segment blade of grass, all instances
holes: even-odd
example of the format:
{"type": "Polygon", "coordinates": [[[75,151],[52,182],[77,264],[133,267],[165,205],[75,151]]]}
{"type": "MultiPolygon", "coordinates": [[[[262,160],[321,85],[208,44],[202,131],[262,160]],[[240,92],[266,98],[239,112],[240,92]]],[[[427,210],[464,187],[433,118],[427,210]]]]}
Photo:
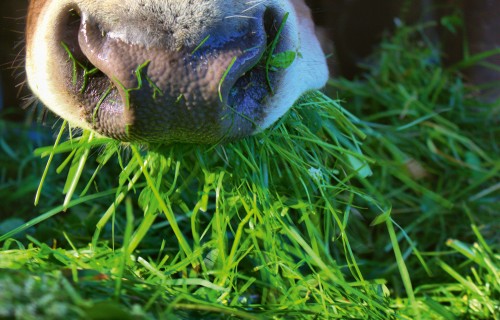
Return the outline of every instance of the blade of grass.
{"type": "Polygon", "coordinates": [[[66,129],[67,123],[67,121],[63,121],[63,122],[59,131],[59,133],[55,141],[51,151],[49,155],[49,159],[48,159],[38,187],[35,197],[34,205],[37,206],[39,202],[41,194],[48,172],[49,169],[51,165],[55,154],[54,150],[56,149],[59,144],[62,137],[66,129]]]}
{"type": "Polygon", "coordinates": [[[158,204],[168,220],[173,231],[178,241],[181,248],[187,256],[191,256],[192,251],[183,234],[179,228],[172,210],[169,209],[169,206],[161,196],[156,187],[152,179],[148,173],[145,163],[136,147],[132,145],[131,149],[135,157],[141,166],[142,172],[145,177],[149,187],[153,193],[158,204]]]}
{"type": "MultiPolygon", "coordinates": [[[[78,183],[81,177],[83,171],[91,149],[90,146],[84,146],[82,151],[80,148],[82,153],[80,158],[76,159],[77,165],[71,167],[70,171],[67,178],[67,189],[65,186],[66,196],[64,202],[64,206],[67,207],[76,189],[78,183]]],[[[90,133],[88,138],[88,142],[91,142],[94,136],[94,133],[90,133]]],[[[68,209],[66,208],[63,210],[65,211],[68,209]]]]}
{"type": "Polygon", "coordinates": [[[392,245],[398,267],[406,292],[408,296],[409,302],[414,312],[414,316],[419,319],[421,319],[421,315],[419,309],[415,296],[410,276],[403,257],[401,250],[399,246],[398,238],[394,228],[392,219],[386,219],[386,224],[389,235],[392,245]]]}

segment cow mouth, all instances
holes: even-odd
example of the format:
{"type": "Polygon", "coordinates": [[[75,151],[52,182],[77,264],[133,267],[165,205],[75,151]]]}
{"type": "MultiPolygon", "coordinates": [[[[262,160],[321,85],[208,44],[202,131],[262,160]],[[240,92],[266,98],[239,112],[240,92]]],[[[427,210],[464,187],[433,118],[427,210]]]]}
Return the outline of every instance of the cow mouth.
{"type": "MultiPolygon", "coordinates": [[[[215,143],[237,139],[250,135],[258,129],[259,124],[266,115],[266,103],[280,84],[284,70],[270,70],[268,60],[270,49],[279,33],[279,28],[283,18],[277,11],[267,8],[258,18],[262,27],[235,35],[234,39],[213,39],[208,38],[199,48],[187,48],[174,52],[161,52],[164,48],[148,48],[142,61],[136,59],[128,69],[122,70],[116,75],[109,71],[102,55],[104,51],[98,52],[88,46],[101,41],[96,47],[110,46],[116,51],[128,49],[132,46],[118,39],[107,38],[106,32],[100,29],[99,25],[87,18],[76,7],[66,12],[58,31],[64,51],[62,73],[67,91],[78,100],[79,113],[89,128],[103,135],[123,141],[138,141],[150,143],[215,143]],[[164,63],[176,70],[187,70],[186,75],[198,72],[206,76],[214,72],[218,74],[219,79],[211,83],[210,87],[217,86],[215,94],[195,91],[185,94],[189,83],[171,84],[175,75],[164,63]],[[210,66],[219,64],[222,59],[226,63],[222,68],[210,66]]],[[[286,41],[280,40],[273,52],[287,51],[286,41]]],[[[203,81],[195,77],[195,81],[203,81]]]]}

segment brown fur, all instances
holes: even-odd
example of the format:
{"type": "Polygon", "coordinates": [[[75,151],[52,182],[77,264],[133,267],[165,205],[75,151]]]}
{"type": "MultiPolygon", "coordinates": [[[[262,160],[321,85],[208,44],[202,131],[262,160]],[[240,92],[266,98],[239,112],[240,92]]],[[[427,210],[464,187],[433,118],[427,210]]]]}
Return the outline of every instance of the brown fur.
{"type": "Polygon", "coordinates": [[[33,32],[37,22],[38,18],[42,11],[47,0],[31,0],[29,4],[28,11],[26,27],[26,43],[30,43],[33,32]]]}

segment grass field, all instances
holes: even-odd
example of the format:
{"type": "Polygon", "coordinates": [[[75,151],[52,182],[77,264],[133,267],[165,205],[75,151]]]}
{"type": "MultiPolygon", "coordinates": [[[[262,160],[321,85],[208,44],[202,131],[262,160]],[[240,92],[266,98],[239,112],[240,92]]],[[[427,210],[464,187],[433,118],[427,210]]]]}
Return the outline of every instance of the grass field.
{"type": "Polygon", "coordinates": [[[274,127],[254,137],[228,145],[149,147],[120,143],[85,132],[74,131],[59,121],[60,132],[55,139],[46,130],[0,121],[0,319],[431,319],[498,319],[500,294],[499,216],[500,208],[500,107],[479,102],[460,76],[460,69],[441,66],[439,51],[426,41],[421,28],[402,27],[378,49],[361,81],[331,80],[327,89],[336,100],[316,91],[308,94],[274,127]]]}

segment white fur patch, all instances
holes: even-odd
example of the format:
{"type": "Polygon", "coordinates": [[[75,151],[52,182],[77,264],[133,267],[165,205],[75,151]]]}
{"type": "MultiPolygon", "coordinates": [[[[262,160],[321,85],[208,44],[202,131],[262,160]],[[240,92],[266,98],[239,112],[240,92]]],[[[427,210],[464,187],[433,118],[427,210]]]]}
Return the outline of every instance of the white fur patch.
{"type": "Polygon", "coordinates": [[[287,34],[295,36],[294,43],[295,49],[298,54],[293,64],[285,70],[285,75],[282,80],[275,93],[268,101],[266,118],[260,125],[256,132],[266,129],[281,117],[292,107],[296,100],[306,92],[324,87],[328,79],[329,73],[324,54],[312,27],[312,21],[299,16],[291,2],[296,0],[284,0],[279,2],[281,2],[282,10],[289,13],[287,24],[287,34]]]}
{"type": "Polygon", "coordinates": [[[28,83],[31,89],[41,100],[47,107],[59,116],[69,121],[72,125],[86,129],[90,128],[79,115],[79,109],[78,102],[73,96],[68,94],[64,82],[59,76],[61,57],[64,57],[64,51],[60,43],[55,40],[56,38],[54,34],[55,29],[54,25],[58,23],[58,18],[61,10],[69,11],[72,7],[72,1],[62,0],[55,1],[47,1],[42,10],[33,34],[31,43],[27,43],[26,62],[26,70],[28,83]]]}

